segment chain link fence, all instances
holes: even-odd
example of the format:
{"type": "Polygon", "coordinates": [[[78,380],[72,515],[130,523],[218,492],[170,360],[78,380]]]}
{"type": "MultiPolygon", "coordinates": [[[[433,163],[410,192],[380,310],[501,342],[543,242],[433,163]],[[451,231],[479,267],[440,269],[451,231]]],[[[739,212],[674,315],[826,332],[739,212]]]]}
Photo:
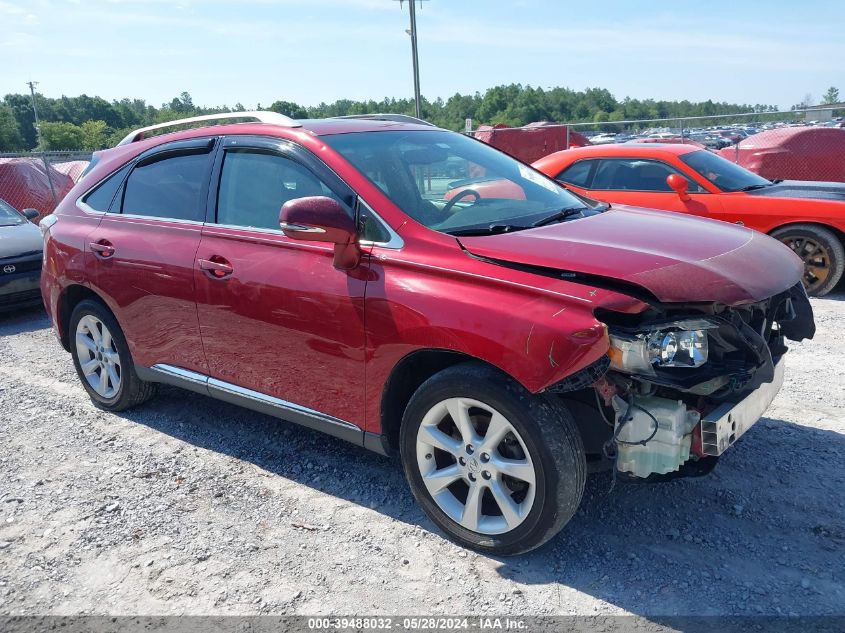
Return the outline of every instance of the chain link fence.
{"type": "MultiPolygon", "coordinates": [[[[528,163],[559,150],[586,145],[637,143],[684,143],[714,152],[768,179],[836,181],[845,183],[845,103],[803,110],[674,118],[566,123],[534,123],[518,128],[482,125],[468,133],[528,163]]],[[[91,160],[91,151],[52,151],[48,152],[0,153],[0,198],[19,209],[32,208],[39,210],[39,217],[49,214],[73,186],[91,160]]],[[[442,188],[455,179],[474,177],[471,164],[446,164],[438,167],[437,173],[425,173],[429,190],[442,188]]]]}
{"type": "Polygon", "coordinates": [[[482,126],[468,133],[526,162],[532,162],[555,151],[587,145],[638,143],[686,143],[716,153],[770,180],[810,180],[845,182],[845,110],[845,106],[781,112],[766,112],[698,117],[672,118],[580,123],[539,123],[517,128],[502,126],[482,126]]]}
{"type": "Polygon", "coordinates": [[[51,152],[0,153],[0,198],[19,210],[34,208],[39,212],[39,219],[52,212],[61,200],[71,189],[91,160],[92,152],[80,151],[54,151],[51,152]]]}

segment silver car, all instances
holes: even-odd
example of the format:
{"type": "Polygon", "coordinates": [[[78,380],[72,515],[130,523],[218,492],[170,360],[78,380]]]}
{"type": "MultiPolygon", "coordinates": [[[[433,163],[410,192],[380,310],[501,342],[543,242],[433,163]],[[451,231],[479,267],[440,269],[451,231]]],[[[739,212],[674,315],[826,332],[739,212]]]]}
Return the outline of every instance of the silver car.
{"type": "Polygon", "coordinates": [[[30,221],[38,217],[38,211],[30,208],[20,212],[0,198],[0,312],[21,307],[40,304],[41,296],[39,287],[43,256],[43,242],[40,229],[30,221]]]}

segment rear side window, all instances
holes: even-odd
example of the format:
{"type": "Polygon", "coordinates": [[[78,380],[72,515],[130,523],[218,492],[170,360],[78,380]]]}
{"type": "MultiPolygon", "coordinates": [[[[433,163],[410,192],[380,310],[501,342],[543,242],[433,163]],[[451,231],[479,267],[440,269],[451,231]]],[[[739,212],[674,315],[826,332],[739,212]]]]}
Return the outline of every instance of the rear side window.
{"type": "Polygon", "coordinates": [[[255,150],[228,150],[224,158],[218,194],[217,220],[219,224],[280,230],[279,217],[281,207],[286,201],[309,196],[329,196],[343,204],[339,197],[311,171],[299,163],[279,155],[255,150]]]}
{"type": "Polygon", "coordinates": [[[122,204],[122,213],[127,214],[181,220],[201,221],[204,216],[202,204],[205,178],[209,163],[209,153],[205,152],[198,153],[165,154],[140,163],[134,169],[126,181],[122,204]]]}
{"type": "MultiPolygon", "coordinates": [[[[120,187],[130,166],[125,166],[104,181],[83,199],[83,202],[96,211],[104,212],[108,212],[113,205],[115,195],[120,187]]],[[[119,202],[115,206],[119,207],[119,202]]]]}
{"type": "Polygon", "coordinates": [[[571,184],[578,187],[587,188],[589,181],[591,170],[596,161],[590,160],[583,160],[575,163],[564,170],[558,175],[556,179],[565,183],[571,184]]]}

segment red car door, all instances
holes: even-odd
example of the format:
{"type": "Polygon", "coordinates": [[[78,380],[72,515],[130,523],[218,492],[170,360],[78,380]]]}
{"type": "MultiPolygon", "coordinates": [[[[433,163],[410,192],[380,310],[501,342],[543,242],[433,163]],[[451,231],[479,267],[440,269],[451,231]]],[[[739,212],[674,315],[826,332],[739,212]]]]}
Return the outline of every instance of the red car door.
{"type": "Polygon", "coordinates": [[[213,179],[219,185],[194,263],[199,323],[208,366],[209,388],[301,413],[316,412],[364,428],[364,293],[366,285],[366,261],[352,271],[334,269],[332,245],[290,240],[279,229],[279,208],[288,200],[304,196],[330,195],[352,210],[354,195],[337,177],[308,152],[281,140],[240,137],[225,140],[216,161],[213,179]]]}
{"type": "Polygon", "coordinates": [[[194,294],[194,262],[201,235],[214,140],[196,139],[162,145],[142,155],[127,169],[128,175],[121,185],[97,229],[93,231],[86,246],[91,252],[93,282],[109,303],[123,330],[135,362],[146,367],[163,364],[205,373],[206,365],[201,346],[194,294]]]}
{"type": "MultiPolygon", "coordinates": [[[[589,197],[608,202],[685,213],[707,217],[715,217],[721,214],[722,208],[717,196],[708,192],[687,175],[659,160],[636,158],[603,158],[594,160],[595,165],[586,177],[588,181],[580,180],[580,186],[568,185],[578,192],[582,192],[589,197]],[[683,200],[668,184],[666,178],[674,173],[689,181],[688,200],[683,200]]],[[[568,169],[559,178],[566,184],[568,169]]]]}

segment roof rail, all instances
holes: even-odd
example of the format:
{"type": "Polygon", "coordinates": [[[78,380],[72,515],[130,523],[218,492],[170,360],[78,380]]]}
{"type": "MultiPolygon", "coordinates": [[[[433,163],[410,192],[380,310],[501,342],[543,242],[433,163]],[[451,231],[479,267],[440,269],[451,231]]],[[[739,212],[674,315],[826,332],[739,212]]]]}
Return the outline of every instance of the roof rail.
{"type": "Polygon", "coordinates": [[[432,127],[436,127],[435,125],[429,122],[413,116],[401,114],[370,114],[348,115],[336,117],[336,118],[347,119],[358,119],[377,120],[390,121],[404,123],[413,123],[432,127]]]}
{"type": "Polygon", "coordinates": [[[250,119],[261,123],[265,123],[288,127],[301,127],[300,123],[290,117],[271,111],[243,111],[239,112],[228,112],[198,116],[175,120],[139,128],[128,134],[117,146],[124,145],[143,140],[146,132],[200,122],[234,119],[250,119]]]}

